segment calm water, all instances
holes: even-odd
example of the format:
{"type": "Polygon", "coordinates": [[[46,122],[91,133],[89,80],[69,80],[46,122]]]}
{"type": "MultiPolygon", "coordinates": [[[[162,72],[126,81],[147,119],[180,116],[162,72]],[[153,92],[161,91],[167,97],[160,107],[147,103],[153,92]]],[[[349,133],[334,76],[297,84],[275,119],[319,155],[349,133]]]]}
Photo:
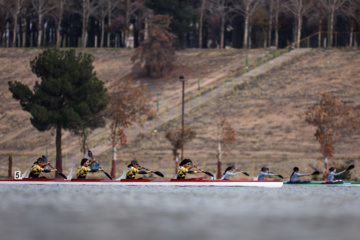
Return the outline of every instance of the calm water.
{"type": "Polygon", "coordinates": [[[14,186],[0,185],[0,239],[5,240],[14,239],[18,240],[37,239],[55,240],[86,239],[167,239],[171,240],[202,239],[210,240],[231,239],[277,239],[301,240],[308,239],[325,240],[339,239],[343,240],[360,239],[360,187],[314,186],[285,186],[280,189],[254,188],[186,187],[98,186],[14,186]]]}

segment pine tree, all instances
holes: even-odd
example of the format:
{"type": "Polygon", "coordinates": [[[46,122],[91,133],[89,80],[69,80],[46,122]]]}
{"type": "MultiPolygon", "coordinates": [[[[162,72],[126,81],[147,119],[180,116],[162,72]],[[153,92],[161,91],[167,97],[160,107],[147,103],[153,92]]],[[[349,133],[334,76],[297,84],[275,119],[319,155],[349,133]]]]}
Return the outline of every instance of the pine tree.
{"type": "Polygon", "coordinates": [[[61,51],[55,48],[46,50],[30,61],[32,72],[41,78],[41,82],[36,82],[32,91],[27,85],[17,81],[8,83],[14,99],[19,100],[23,110],[31,113],[31,124],[40,131],[45,131],[55,127],[56,131],[56,169],[62,173],[61,138],[62,129],[66,129],[76,133],[80,133],[88,128],[93,129],[104,125],[104,121],[100,114],[107,106],[107,97],[103,82],[98,79],[94,70],[93,64],[94,56],[87,54],[76,54],[75,50],[61,51]]]}

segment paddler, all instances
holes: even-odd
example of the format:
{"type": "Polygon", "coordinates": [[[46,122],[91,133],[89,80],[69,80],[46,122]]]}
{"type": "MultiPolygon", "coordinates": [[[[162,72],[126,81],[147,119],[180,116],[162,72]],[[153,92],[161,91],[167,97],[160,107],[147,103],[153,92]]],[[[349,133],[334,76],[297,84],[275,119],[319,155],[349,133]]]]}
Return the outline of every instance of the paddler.
{"type": "Polygon", "coordinates": [[[145,168],[141,166],[140,166],[139,162],[135,159],[131,161],[131,162],[128,166],[128,168],[126,172],[126,179],[135,179],[136,174],[147,174],[153,172],[150,170],[140,170],[145,168]]]}
{"type": "Polygon", "coordinates": [[[189,171],[190,169],[195,167],[196,169],[196,166],[191,163],[193,162],[189,159],[183,159],[185,160],[181,161],[179,165],[180,167],[177,173],[177,179],[185,179],[187,173],[192,174],[200,173],[204,172],[203,170],[197,171],[189,171]]]}
{"type": "Polygon", "coordinates": [[[278,176],[278,174],[276,174],[270,173],[272,172],[268,170],[270,169],[266,167],[262,167],[257,178],[257,180],[262,181],[260,180],[264,180],[265,176],[278,176]]]}
{"type": "Polygon", "coordinates": [[[87,173],[90,172],[102,171],[104,170],[100,168],[98,169],[90,169],[89,167],[90,165],[95,163],[96,160],[94,158],[90,163],[89,159],[85,158],[84,158],[81,160],[80,167],[77,171],[77,179],[86,179],[87,173]]]}
{"type": "Polygon", "coordinates": [[[329,170],[329,175],[328,173],[327,181],[331,182],[334,181],[334,177],[343,173],[346,172],[346,169],[340,172],[336,173],[336,169],[335,167],[331,167],[329,170]]]}
{"type": "Polygon", "coordinates": [[[298,181],[298,177],[307,176],[312,175],[310,174],[303,174],[299,173],[300,171],[298,167],[294,167],[293,169],[293,173],[291,174],[290,179],[291,182],[295,182],[298,181]]]}
{"type": "MultiPolygon", "coordinates": [[[[47,162],[46,158],[41,157],[39,158],[38,158],[36,162],[34,162],[30,170],[29,178],[39,178],[39,176],[41,173],[42,172],[48,173],[50,172],[54,172],[58,169],[51,169],[53,170],[46,169],[44,168],[48,165],[50,165],[50,162],[47,162]]],[[[40,177],[43,178],[47,178],[45,177],[40,177]]]]}
{"type": "Polygon", "coordinates": [[[239,175],[237,174],[242,173],[242,171],[236,172],[235,171],[237,170],[234,165],[230,166],[225,170],[225,171],[222,178],[219,180],[230,180],[230,177],[235,175],[239,175]]]}

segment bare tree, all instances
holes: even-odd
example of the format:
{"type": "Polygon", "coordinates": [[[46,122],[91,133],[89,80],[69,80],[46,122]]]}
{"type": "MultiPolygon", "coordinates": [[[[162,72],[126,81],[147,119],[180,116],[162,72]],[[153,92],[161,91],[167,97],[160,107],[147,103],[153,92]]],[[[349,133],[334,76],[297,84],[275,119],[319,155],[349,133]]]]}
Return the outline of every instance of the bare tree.
{"type": "Polygon", "coordinates": [[[82,19],[82,47],[85,48],[86,48],[87,42],[88,33],[87,35],[88,28],[89,18],[94,15],[98,7],[97,1],[93,0],[82,0],[80,9],[77,9],[77,12],[81,15],[82,19]]]}
{"type": "Polygon", "coordinates": [[[13,37],[11,46],[16,48],[17,25],[18,27],[18,18],[22,10],[23,11],[24,10],[24,6],[26,2],[26,0],[3,0],[3,3],[2,3],[9,15],[10,15],[13,22],[13,37]]]}
{"type": "Polygon", "coordinates": [[[354,29],[357,22],[358,24],[360,20],[358,17],[360,13],[360,1],[358,0],[348,0],[344,7],[342,8],[343,14],[348,20],[350,25],[350,30],[349,47],[352,47],[353,45],[353,41],[354,29]]]}
{"type": "Polygon", "coordinates": [[[229,14],[231,10],[228,6],[229,0],[208,0],[208,8],[211,9],[211,15],[216,18],[217,22],[219,22],[220,30],[220,49],[224,48],[224,39],[225,25],[227,17],[229,14]]]}
{"type": "Polygon", "coordinates": [[[204,14],[205,4],[205,0],[201,0],[200,12],[199,27],[199,48],[202,48],[202,34],[203,22],[204,14]]]}
{"type": "MultiPolygon", "coordinates": [[[[123,146],[126,142],[126,137],[124,130],[128,128],[135,123],[142,123],[146,117],[153,114],[152,105],[151,106],[150,95],[146,87],[139,87],[132,83],[131,79],[128,77],[126,78],[120,79],[119,84],[113,87],[110,93],[110,101],[107,109],[105,115],[108,120],[109,120],[110,124],[109,126],[111,131],[110,140],[112,145],[113,155],[113,168],[114,168],[117,155],[117,146],[123,146]]],[[[112,175],[114,175],[116,171],[112,170],[112,175]]]]}
{"type": "Polygon", "coordinates": [[[340,9],[348,0],[319,0],[319,3],[328,11],[326,12],[330,14],[330,21],[329,46],[327,47],[332,47],[333,43],[333,32],[335,17],[336,14],[338,14],[340,9]]]}
{"type": "Polygon", "coordinates": [[[69,0],[59,0],[55,1],[55,10],[53,15],[56,23],[56,47],[58,47],[59,48],[61,43],[60,34],[61,25],[65,7],[68,1],[69,0]]]}
{"type": "Polygon", "coordinates": [[[301,31],[302,30],[303,18],[313,5],[312,1],[308,0],[289,0],[287,5],[285,5],[288,11],[296,18],[297,22],[297,35],[296,33],[297,39],[297,44],[298,48],[300,47],[301,31]]]}
{"type": "Polygon", "coordinates": [[[248,36],[249,30],[249,18],[253,16],[260,5],[261,1],[263,0],[243,0],[241,1],[235,1],[233,5],[233,11],[238,14],[244,17],[244,34],[243,47],[246,48],[248,47],[248,43],[249,35],[248,36]]]}
{"type": "Polygon", "coordinates": [[[310,25],[317,24],[318,26],[319,35],[318,36],[318,45],[319,49],[321,46],[321,42],[322,28],[324,20],[327,14],[327,11],[321,2],[317,1],[314,2],[314,7],[309,11],[307,15],[308,19],[308,24],[310,25]]]}
{"type": "Polygon", "coordinates": [[[316,131],[314,135],[316,139],[320,144],[321,152],[324,157],[324,177],[326,180],[327,172],[327,165],[328,161],[327,157],[333,156],[335,151],[334,142],[338,137],[341,133],[342,130],[347,130],[351,132],[355,132],[359,130],[359,118],[360,116],[359,111],[355,110],[344,102],[337,96],[333,96],[328,93],[323,93],[320,102],[311,107],[304,113],[305,121],[311,125],[316,126],[316,131]]]}
{"type": "Polygon", "coordinates": [[[39,47],[41,46],[41,42],[43,26],[44,25],[43,23],[46,16],[57,7],[56,6],[55,2],[57,1],[47,0],[31,0],[31,2],[33,10],[37,16],[37,27],[38,33],[37,46],[39,47]]]}
{"type": "Polygon", "coordinates": [[[220,112],[218,119],[216,133],[217,151],[218,169],[217,174],[217,178],[220,179],[222,175],[221,166],[222,162],[223,152],[222,148],[224,147],[226,151],[226,152],[229,156],[231,153],[229,146],[230,144],[235,142],[236,141],[235,134],[235,130],[234,130],[224,114],[224,112],[220,112]]]}
{"type": "Polygon", "coordinates": [[[172,151],[174,159],[175,169],[175,173],[177,173],[178,169],[178,158],[179,154],[178,150],[182,149],[183,146],[194,139],[196,136],[196,131],[190,128],[185,128],[182,136],[182,129],[176,129],[170,130],[165,134],[165,138],[171,143],[172,147],[172,151]]]}

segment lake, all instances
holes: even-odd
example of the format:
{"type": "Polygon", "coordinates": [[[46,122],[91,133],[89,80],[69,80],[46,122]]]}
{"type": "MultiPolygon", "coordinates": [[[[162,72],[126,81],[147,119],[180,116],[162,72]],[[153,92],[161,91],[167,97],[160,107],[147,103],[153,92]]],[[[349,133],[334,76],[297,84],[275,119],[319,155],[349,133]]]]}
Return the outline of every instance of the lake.
{"type": "Polygon", "coordinates": [[[360,187],[293,185],[275,189],[250,187],[176,187],[166,186],[160,187],[148,186],[84,186],[52,185],[0,185],[0,225],[1,239],[28,239],[32,240],[44,239],[49,240],[66,239],[167,239],[171,240],[200,239],[209,240],[232,239],[248,239],[253,240],[270,239],[279,240],[283,239],[298,240],[308,239],[325,240],[339,239],[344,240],[359,239],[360,217],[360,187]]]}

